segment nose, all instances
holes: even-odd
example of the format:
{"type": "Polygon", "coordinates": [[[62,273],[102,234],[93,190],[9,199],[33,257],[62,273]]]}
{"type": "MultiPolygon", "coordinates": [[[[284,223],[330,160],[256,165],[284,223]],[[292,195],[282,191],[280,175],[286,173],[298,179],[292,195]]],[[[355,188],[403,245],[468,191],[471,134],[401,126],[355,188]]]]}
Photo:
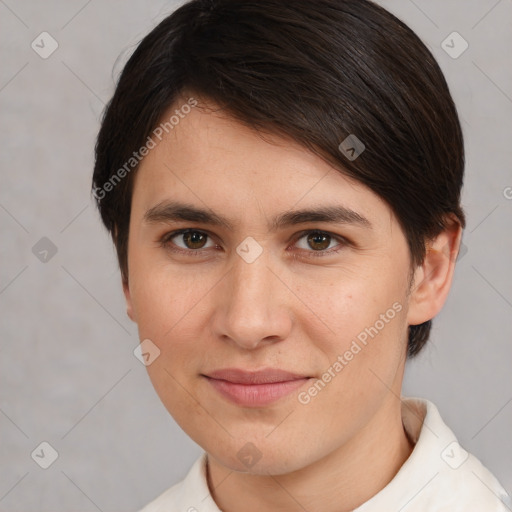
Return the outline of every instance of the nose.
{"type": "Polygon", "coordinates": [[[233,265],[219,285],[215,299],[215,308],[213,328],[216,335],[227,340],[246,350],[252,350],[264,344],[273,343],[287,338],[292,328],[292,319],[289,307],[292,294],[278,276],[278,272],[271,268],[271,262],[265,251],[254,261],[249,263],[235,253],[233,259],[233,265]]]}

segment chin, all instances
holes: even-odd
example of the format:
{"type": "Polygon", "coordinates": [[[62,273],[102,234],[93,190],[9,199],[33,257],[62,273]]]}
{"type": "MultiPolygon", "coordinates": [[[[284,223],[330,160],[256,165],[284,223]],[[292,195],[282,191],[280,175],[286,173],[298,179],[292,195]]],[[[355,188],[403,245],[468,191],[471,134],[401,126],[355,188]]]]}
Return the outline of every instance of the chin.
{"type": "Polygon", "coordinates": [[[280,475],[290,473],[301,469],[313,462],[303,450],[303,445],[292,446],[283,444],[283,439],[276,439],[277,443],[272,442],[268,439],[249,441],[245,439],[231,439],[228,446],[221,447],[220,443],[203,447],[208,454],[223,466],[233,471],[258,475],[280,475]]]}

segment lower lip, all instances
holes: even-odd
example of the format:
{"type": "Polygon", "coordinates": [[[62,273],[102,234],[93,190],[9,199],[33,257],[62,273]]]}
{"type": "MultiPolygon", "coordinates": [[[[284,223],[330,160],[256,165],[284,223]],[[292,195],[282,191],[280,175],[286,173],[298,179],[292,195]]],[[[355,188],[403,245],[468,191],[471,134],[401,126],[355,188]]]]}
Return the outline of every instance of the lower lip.
{"type": "Polygon", "coordinates": [[[281,382],[260,384],[238,384],[226,381],[207,377],[207,379],[217,392],[234,403],[241,406],[252,407],[264,406],[272,403],[288,395],[300,387],[310,379],[308,378],[299,379],[281,382]]]}

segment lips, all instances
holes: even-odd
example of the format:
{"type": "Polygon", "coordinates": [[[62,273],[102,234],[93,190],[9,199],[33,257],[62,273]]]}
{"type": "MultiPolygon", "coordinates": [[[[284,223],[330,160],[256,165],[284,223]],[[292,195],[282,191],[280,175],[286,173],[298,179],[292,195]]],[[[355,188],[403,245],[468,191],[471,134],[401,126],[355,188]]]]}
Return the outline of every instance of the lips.
{"type": "Polygon", "coordinates": [[[306,376],[293,373],[277,369],[266,369],[252,372],[234,368],[228,368],[230,369],[217,370],[209,373],[207,376],[214,379],[227,381],[232,383],[239,384],[253,385],[286,382],[307,378],[306,376]]]}
{"type": "Polygon", "coordinates": [[[309,380],[308,376],[298,374],[278,369],[266,369],[258,371],[249,371],[233,368],[229,368],[210,372],[204,376],[215,390],[221,395],[237,405],[251,407],[258,407],[270,404],[288,395],[303,385],[309,380]]]}

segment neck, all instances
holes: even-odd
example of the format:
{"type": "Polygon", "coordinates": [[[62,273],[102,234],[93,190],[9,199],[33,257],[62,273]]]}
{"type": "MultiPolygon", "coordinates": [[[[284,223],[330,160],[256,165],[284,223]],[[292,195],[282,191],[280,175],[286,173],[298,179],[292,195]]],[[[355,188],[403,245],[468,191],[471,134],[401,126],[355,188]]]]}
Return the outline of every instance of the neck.
{"type": "Polygon", "coordinates": [[[210,456],[208,460],[208,482],[213,498],[223,512],[237,512],[243,502],[244,512],[259,512],[263,510],[278,510],[282,512],[302,512],[306,510],[321,510],[325,512],[338,512],[351,511],[364,503],[386,486],[392,479],[409,456],[413,447],[404,430],[401,418],[401,402],[390,395],[389,403],[384,404],[368,424],[354,437],[347,443],[331,452],[327,456],[291,473],[280,475],[259,475],[235,472],[223,466],[210,456]]]}

